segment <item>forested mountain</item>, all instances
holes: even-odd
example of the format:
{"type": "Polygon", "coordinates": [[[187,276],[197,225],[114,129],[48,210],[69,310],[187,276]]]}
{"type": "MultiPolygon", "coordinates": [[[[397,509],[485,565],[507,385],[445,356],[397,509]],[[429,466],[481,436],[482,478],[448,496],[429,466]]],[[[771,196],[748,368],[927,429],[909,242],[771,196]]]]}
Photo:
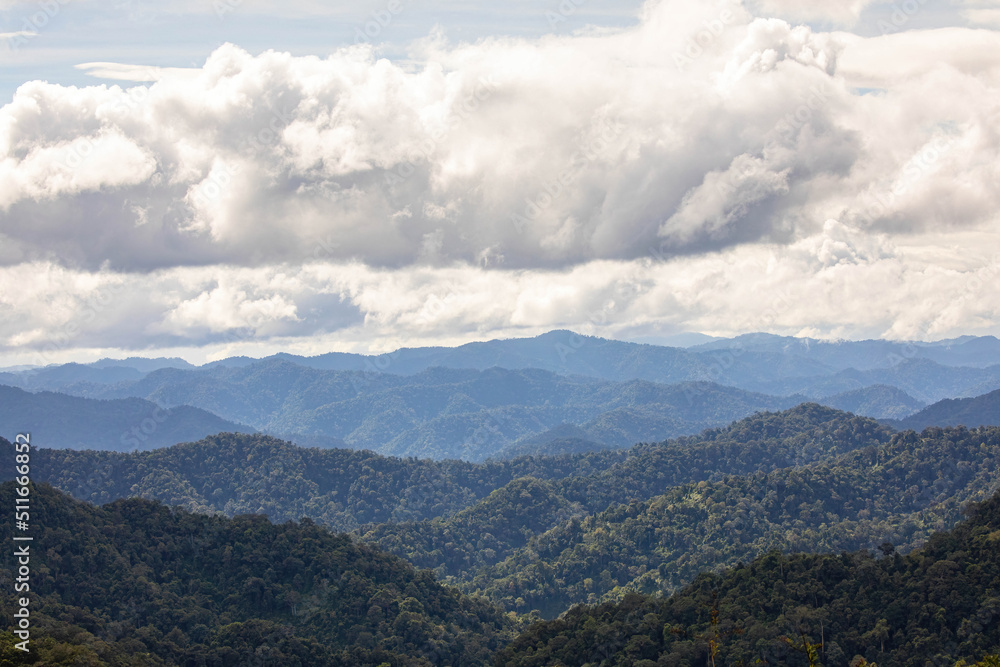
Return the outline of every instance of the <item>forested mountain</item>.
{"type": "MultiPolygon", "coordinates": [[[[368,449],[387,455],[477,461],[531,454],[581,453],[692,434],[760,411],[786,409],[807,399],[880,419],[902,419],[935,400],[976,395],[1000,389],[1000,342],[993,338],[962,339],[934,344],[905,344],[886,341],[830,342],[755,334],[685,349],[636,344],[555,331],[533,338],[472,343],[455,348],[406,349],[376,357],[336,353],[310,357],[280,354],[261,360],[239,357],[195,368],[182,360],[129,358],[0,373],[0,382],[34,391],[56,391],[79,397],[107,399],[140,398],[168,408],[189,404],[227,421],[307,444],[368,449]]],[[[74,426],[85,446],[103,447],[108,430],[99,424],[74,426]]],[[[171,444],[208,434],[204,432],[158,443],[171,444]]],[[[52,411],[38,417],[41,424],[57,417],[52,411]]]]}
{"type": "MultiPolygon", "coordinates": [[[[552,456],[583,453],[606,450],[610,448],[603,439],[596,437],[586,429],[572,424],[561,424],[554,428],[539,434],[524,438],[504,448],[497,453],[494,458],[499,459],[509,459],[521,456],[552,456]]],[[[632,441],[637,442],[644,440],[655,440],[655,438],[638,438],[632,441]]]]}
{"type": "MultiPolygon", "coordinates": [[[[132,498],[97,508],[74,500],[46,485],[34,485],[31,495],[33,526],[31,591],[32,655],[13,650],[10,634],[3,640],[3,664],[90,665],[228,665],[376,666],[489,665],[492,654],[512,637],[514,621],[495,607],[438,584],[429,572],[418,572],[403,561],[307,521],[274,525],[261,516],[211,517],[170,509],[156,502],[132,498]]],[[[13,549],[6,549],[0,578],[5,589],[13,590],[13,549]]],[[[5,627],[14,617],[13,594],[0,597],[5,627]]],[[[1,537],[10,545],[12,524],[4,521],[1,537]]],[[[13,483],[2,485],[3,498],[12,497],[13,483]]]]}
{"type": "Polygon", "coordinates": [[[932,405],[906,418],[892,424],[900,428],[920,430],[929,426],[954,426],[961,425],[972,427],[987,425],[1000,425],[1000,390],[980,396],[961,399],[946,399],[932,405]]]}
{"type": "Polygon", "coordinates": [[[139,380],[109,384],[76,384],[68,389],[95,398],[140,397],[166,407],[189,404],[269,433],[285,434],[293,440],[301,433],[306,441],[320,437],[389,455],[480,461],[499,455],[502,450],[565,423],[578,425],[590,433],[589,439],[609,447],[626,447],[643,440],[658,441],[678,435],[696,433],[707,427],[724,425],[758,411],[788,408],[800,401],[794,397],[777,398],[708,383],[658,384],[642,381],[612,382],[582,377],[567,377],[540,370],[456,370],[436,368],[412,376],[319,370],[280,360],[271,360],[234,368],[221,366],[200,370],[159,369],[139,380]]]}
{"type": "MultiPolygon", "coordinates": [[[[579,457],[525,458],[504,462],[473,463],[392,458],[365,451],[305,449],[264,435],[221,434],[199,441],[153,451],[124,454],[110,452],[39,449],[32,454],[34,480],[48,482],[82,500],[99,503],[136,496],[152,498],[193,511],[228,514],[264,513],[277,522],[309,517],[338,530],[350,530],[364,523],[414,521],[454,514],[518,477],[556,478],[594,473],[628,457],[627,451],[608,451],[579,457]]],[[[13,459],[13,445],[0,437],[0,455],[13,459]]],[[[11,479],[14,472],[9,468],[0,470],[4,478],[11,479]]]]}
{"type": "MultiPolygon", "coordinates": [[[[483,371],[496,367],[511,370],[540,369],[563,375],[577,375],[619,382],[639,379],[662,384],[707,381],[756,392],[785,396],[798,394],[817,399],[882,383],[899,388],[923,402],[982,394],[1000,388],[1000,343],[995,337],[967,338],[932,343],[905,343],[890,341],[825,341],[754,334],[684,349],[624,342],[584,336],[568,331],[553,331],[536,337],[471,343],[454,348],[415,348],[372,357],[353,354],[331,353],[313,357],[279,354],[260,361],[242,357],[207,364],[202,370],[235,369],[263,364],[288,363],[317,370],[415,375],[436,367],[483,371]]],[[[64,391],[75,394],[94,391],[88,384],[113,384],[136,379],[127,375],[159,368],[191,369],[180,360],[131,360],[106,360],[84,367],[73,365],[0,374],[0,383],[38,390],[64,391]]]]}
{"type": "Polygon", "coordinates": [[[753,385],[754,390],[777,395],[800,394],[816,398],[833,395],[875,385],[892,386],[925,403],[931,403],[947,398],[976,396],[1000,388],[1000,366],[994,365],[984,368],[962,367],[947,367],[927,359],[911,358],[900,360],[892,366],[862,371],[849,369],[829,375],[765,382],[753,385]]]}
{"type": "MultiPolygon", "coordinates": [[[[681,486],[649,500],[612,506],[606,511],[564,523],[530,540],[504,561],[458,577],[467,590],[484,593],[507,608],[523,612],[536,609],[551,618],[576,603],[614,599],[627,591],[669,592],[693,579],[700,572],[745,561],[769,550],[836,552],[846,549],[872,548],[888,540],[904,551],[920,544],[931,532],[954,525],[965,502],[984,499],[1000,485],[1000,429],[929,431],[920,439],[911,432],[897,435],[890,445],[853,452],[835,460],[808,467],[681,486]]],[[[455,533],[450,541],[457,546],[463,537],[475,541],[474,535],[455,533]]],[[[393,544],[384,539],[377,542],[395,551],[393,544]]],[[[400,544],[410,544],[412,539],[404,534],[400,544]]]]}
{"type": "MultiPolygon", "coordinates": [[[[849,452],[890,442],[891,430],[872,421],[816,405],[803,405],[780,414],[762,413],[722,429],[708,431],[699,436],[632,448],[628,457],[592,474],[516,480],[456,516],[421,522],[386,523],[361,529],[362,537],[423,567],[436,568],[439,574],[469,581],[479,569],[499,564],[543,530],[556,527],[569,518],[580,518],[600,513],[614,506],[652,498],[681,485],[722,479],[732,475],[756,475],[813,464],[849,452]],[[493,517],[481,526],[469,517],[493,517]],[[532,527],[526,530],[529,515],[532,527]]],[[[578,456],[570,460],[582,462],[592,460],[595,456],[578,456]]]]}
{"type": "MultiPolygon", "coordinates": [[[[898,388],[886,385],[874,385],[826,397],[820,400],[822,404],[851,413],[880,419],[901,419],[911,415],[925,407],[925,403],[914,398],[898,388]]],[[[932,425],[956,425],[950,424],[927,423],[921,428],[932,425]]]]}
{"type": "MultiPolygon", "coordinates": [[[[528,476],[544,480],[562,480],[557,492],[590,511],[600,511],[612,504],[653,497],[678,484],[807,464],[857,448],[888,442],[893,430],[874,421],[814,405],[803,405],[782,413],[762,413],[697,436],[620,450],[559,457],[527,457],[481,464],[389,458],[365,451],[304,449],[263,435],[221,434],[196,442],[155,451],[124,454],[106,452],[37,450],[36,480],[48,482],[83,500],[99,503],[138,495],[156,499],[194,511],[238,513],[266,513],[275,521],[294,520],[307,515],[336,529],[351,529],[366,523],[394,523],[450,516],[516,479],[528,476]]],[[[0,437],[0,456],[13,453],[11,444],[0,437]]]]}
{"type": "Polygon", "coordinates": [[[1000,494],[971,509],[971,517],[949,532],[935,533],[924,547],[903,556],[887,543],[875,557],[868,551],[830,555],[784,555],[775,551],[719,574],[702,574],[689,586],[667,598],[628,594],[619,602],[573,609],[561,619],[535,624],[499,654],[496,664],[503,667],[590,666],[653,667],[657,665],[848,665],[864,664],[859,659],[901,667],[950,666],[961,660],[977,661],[983,667],[1000,665],[1000,585],[1000,494]]]}
{"type": "Polygon", "coordinates": [[[11,437],[18,432],[32,432],[34,444],[43,447],[124,451],[147,450],[200,439],[219,432],[235,432],[252,433],[254,429],[219,417],[203,410],[186,405],[162,409],[152,402],[136,398],[105,400],[88,399],[50,392],[30,393],[17,388],[0,385],[0,424],[11,437]]]}

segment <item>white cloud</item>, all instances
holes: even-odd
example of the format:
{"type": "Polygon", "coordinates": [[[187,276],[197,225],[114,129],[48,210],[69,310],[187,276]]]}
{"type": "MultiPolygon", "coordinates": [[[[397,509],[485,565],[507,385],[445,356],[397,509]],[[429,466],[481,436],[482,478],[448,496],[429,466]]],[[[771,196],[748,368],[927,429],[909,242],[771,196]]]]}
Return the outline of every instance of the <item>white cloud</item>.
{"type": "Polygon", "coordinates": [[[186,76],[193,76],[199,71],[195,68],[168,68],[105,62],[80,63],[75,67],[94,77],[115,80],[137,82],[154,82],[166,77],[179,78],[186,76]]]}
{"type": "Polygon", "coordinates": [[[952,0],[953,4],[963,7],[962,13],[972,24],[976,25],[992,27],[1000,27],[1000,3],[995,0],[952,0]]]}
{"type": "Polygon", "coordinates": [[[666,260],[593,261],[566,271],[497,271],[468,266],[382,270],[358,264],[313,264],[252,269],[225,267],[170,269],[147,274],[88,273],[37,262],[0,270],[0,305],[9,315],[0,324],[0,357],[42,364],[69,359],[88,349],[93,356],[169,349],[193,359],[251,353],[260,355],[286,350],[312,355],[327,351],[383,351],[406,345],[459,343],[471,339],[537,334],[557,327],[598,335],[629,336],[695,329],[722,336],[763,329],[789,335],[854,338],[886,336],[899,339],[939,339],[967,333],[999,333],[996,323],[1000,317],[1000,244],[996,231],[927,236],[902,242],[830,219],[813,235],[789,245],[749,244],[717,253],[666,260]]]}
{"type": "Polygon", "coordinates": [[[941,69],[960,74],[978,77],[991,84],[996,84],[1000,75],[1000,33],[988,30],[974,30],[962,28],[944,28],[935,30],[906,32],[850,42],[839,59],[839,72],[855,85],[875,87],[904,85],[907,81],[932,74],[934,70],[941,69]]]}
{"type": "Polygon", "coordinates": [[[155,158],[120,133],[113,131],[103,131],[93,136],[82,136],[48,146],[33,148],[20,160],[9,156],[0,163],[0,210],[7,209],[14,203],[22,199],[50,199],[98,191],[104,188],[112,189],[144,182],[152,176],[155,170],[155,158]]]}
{"type": "MultiPolygon", "coordinates": [[[[31,81],[0,112],[0,267],[0,301],[16,314],[0,327],[0,349],[39,349],[85,307],[85,292],[127,277],[127,287],[107,315],[68,336],[64,349],[209,346],[363,347],[527,333],[563,326],[610,334],[683,328],[723,334],[758,329],[843,335],[943,336],[994,327],[996,299],[955,299],[997,263],[982,250],[995,246],[1000,177],[1000,46],[996,31],[953,28],[866,38],[754,16],[739,4],[668,0],[647,5],[638,28],[529,39],[496,38],[455,45],[438,35],[413,45],[410,63],[380,60],[366,47],[342,49],[323,59],[221,46],[202,67],[183,71],[89,62],[88,71],[125,81],[151,80],[151,85],[66,87],[31,81]]],[[[866,4],[846,2],[827,6],[824,20],[848,23],[866,4]]],[[[806,9],[803,3],[771,3],[787,16],[806,9]]]]}
{"type": "Polygon", "coordinates": [[[994,27],[1000,27],[1000,9],[973,9],[965,12],[965,14],[973,24],[994,27]]]}

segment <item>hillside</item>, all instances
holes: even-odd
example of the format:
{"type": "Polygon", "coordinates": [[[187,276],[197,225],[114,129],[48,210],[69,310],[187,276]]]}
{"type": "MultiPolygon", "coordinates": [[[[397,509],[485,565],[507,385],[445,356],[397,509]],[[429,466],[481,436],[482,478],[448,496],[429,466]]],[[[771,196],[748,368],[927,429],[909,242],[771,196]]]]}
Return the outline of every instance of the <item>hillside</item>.
{"type": "Polygon", "coordinates": [[[898,428],[920,430],[929,426],[952,426],[963,425],[969,427],[989,425],[1000,425],[1000,389],[977,397],[958,399],[946,399],[932,405],[906,418],[894,423],[898,428]]]}
{"type": "Polygon", "coordinates": [[[525,546],[498,563],[459,577],[466,590],[482,592],[507,608],[522,612],[537,609],[546,617],[553,617],[577,603],[615,599],[628,591],[669,593],[704,571],[747,561],[769,550],[834,552],[874,547],[888,540],[904,551],[919,545],[931,532],[955,525],[965,503],[986,498],[1000,486],[1000,429],[927,431],[921,439],[910,432],[897,435],[889,445],[859,450],[814,466],[679,486],[648,500],[616,505],[594,515],[566,521],[543,534],[532,537],[525,546]]]}
{"type": "Polygon", "coordinates": [[[947,398],[975,396],[1000,388],[1000,365],[995,364],[982,367],[949,367],[928,359],[918,357],[902,358],[897,356],[885,367],[863,370],[845,369],[832,374],[761,382],[752,386],[753,390],[776,395],[800,394],[816,399],[876,385],[883,385],[897,388],[917,400],[925,403],[931,403],[947,398]]]}
{"type": "Polygon", "coordinates": [[[162,409],[152,402],[136,398],[105,400],[87,399],[49,392],[30,393],[17,388],[0,385],[0,423],[10,436],[19,432],[32,432],[34,443],[41,447],[129,451],[153,449],[201,439],[209,435],[221,432],[251,433],[254,429],[219,417],[207,411],[187,405],[179,405],[169,409],[162,409]]]}
{"type": "MultiPolygon", "coordinates": [[[[493,652],[512,636],[513,622],[494,607],[439,585],[428,572],[418,572],[401,560],[306,521],[276,525],[259,516],[209,517],[170,509],[158,503],[133,498],[97,508],[77,501],[45,485],[33,486],[34,545],[45,545],[32,572],[32,647],[44,664],[211,665],[285,664],[296,665],[488,665],[493,652]]],[[[5,626],[13,619],[12,595],[0,601],[5,626]]],[[[13,575],[8,553],[0,577],[10,587],[13,575]]],[[[2,536],[9,543],[12,527],[5,521],[2,536]]],[[[13,484],[2,485],[3,497],[11,497],[13,484]]]]}
{"type": "MultiPolygon", "coordinates": [[[[456,347],[406,348],[378,356],[337,353],[306,357],[282,353],[260,360],[238,356],[195,368],[179,359],[152,359],[103,360],[90,365],[71,364],[0,374],[0,383],[36,391],[47,390],[94,398],[142,397],[166,405],[191,404],[232,420],[276,433],[319,433],[304,428],[313,415],[300,424],[296,414],[362,394],[394,388],[392,377],[417,376],[436,368],[481,373],[497,368],[509,371],[543,371],[562,376],[625,383],[638,380],[662,385],[707,382],[771,396],[794,396],[817,400],[878,385],[893,387],[925,404],[948,398],[973,396],[1000,389],[1000,341],[991,336],[924,343],[888,341],[827,341],[754,334],[716,341],[686,349],[602,339],[566,331],[553,331],[535,337],[470,343],[456,347]],[[265,379],[275,380],[275,396],[247,385],[265,379]],[[317,403],[309,400],[302,383],[309,384],[323,399],[317,403]],[[347,380],[351,393],[327,391],[340,380],[347,380]],[[287,368],[299,368],[320,373],[288,375],[287,368]],[[285,394],[292,396],[285,411],[280,399],[285,394]]],[[[877,400],[869,414],[883,418],[901,418],[902,411],[889,412],[877,400]]],[[[861,403],[837,402],[833,407],[865,409],[861,403]]],[[[531,435],[558,425],[556,420],[531,435]]],[[[891,406],[911,405],[907,399],[891,406]]],[[[345,433],[325,433],[345,439],[345,433]]],[[[580,425],[579,419],[562,419],[580,425]]]]}
{"type": "MultiPolygon", "coordinates": [[[[808,665],[811,652],[817,664],[836,665],[859,664],[856,655],[878,664],[908,667],[955,664],[960,659],[975,661],[1000,652],[1000,562],[996,557],[1000,536],[1000,493],[970,510],[971,517],[950,531],[934,534],[925,546],[904,556],[887,544],[877,557],[866,551],[833,555],[785,555],[774,551],[717,575],[705,574],[667,599],[630,594],[619,602],[574,609],[558,620],[535,624],[499,654],[496,664],[503,667],[609,665],[638,666],[700,664],[778,664],[793,667],[808,665]]],[[[1000,657],[979,663],[984,667],[1000,664],[1000,657]]]]}
{"type": "MultiPolygon", "coordinates": [[[[529,476],[544,480],[564,480],[559,492],[597,512],[613,503],[654,496],[673,485],[722,475],[771,470],[811,462],[859,447],[888,442],[892,430],[875,422],[818,406],[801,406],[780,414],[760,413],[722,429],[711,430],[695,437],[620,450],[554,457],[527,457],[481,464],[393,458],[362,451],[305,449],[262,435],[219,434],[199,441],[150,452],[124,453],[38,450],[36,479],[53,484],[80,499],[101,503],[137,495],[202,512],[266,513],[275,521],[295,520],[305,515],[339,530],[353,529],[363,524],[417,521],[449,516],[479,501],[517,478],[529,476]]],[[[11,444],[0,437],[0,454],[12,453],[11,444]]]]}
{"type": "MultiPolygon", "coordinates": [[[[546,479],[593,473],[628,457],[627,451],[593,453],[582,457],[529,458],[481,464],[392,458],[365,451],[303,448],[263,435],[228,434],[213,435],[200,441],[147,452],[123,453],[40,449],[33,453],[35,480],[53,485],[80,499],[99,504],[140,495],[193,511],[234,515],[248,513],[266,514],[277,522],[309,517],[338,530],[349,530],[366,523],[412,521],[451,515],[483,498],[518,477],[533,476],[546,479]]],[[[13,457],[13,445],[0,437],[0,456],[13,457]]],[[[4,479],[12,479],[12,469],[1,471],[4,479]]]]}
{"type": "MultiPolygon", "coordinates": [[[[137,380],[106,384],[75,384],[73,389],[92,398],[115,399],[138,397],[163,406],[194,405],[233,422],[313,443],[319,438],[394,456],[483,461],[521,441],[566,423],[594,430],[593,440],[625,448],[641,440],[661,440],[727,424],[757,411],[789,408],[799,402],[795,397],[778,398],[707,383],[664,385],[644,381],[612,382],[582,377],[567,377],[540,370],[461,370],[434,368],[412,376],[312,369],[279,358],[238,367],[216,366],[200,370],[158,369],[137,380]],[[631,423],[621,418],[621,409],[642,417],[631,423]]],[[[38,414],[39,423],[55,416],[51,414],[38,414]]]]}
{"type": "MultiPolygon", "coordinates": [[[[926,407],[925,403],[914,398],[898,388],[886,385],[875,385],[840,393],[820,399],[819,403],[841,410],[864,416],[880,419],[902,419],[909,416],[926,407]]],[[[928,423],[923,426],[936,425],[944,426],[953,424],[935,424],[928,423]]]]}

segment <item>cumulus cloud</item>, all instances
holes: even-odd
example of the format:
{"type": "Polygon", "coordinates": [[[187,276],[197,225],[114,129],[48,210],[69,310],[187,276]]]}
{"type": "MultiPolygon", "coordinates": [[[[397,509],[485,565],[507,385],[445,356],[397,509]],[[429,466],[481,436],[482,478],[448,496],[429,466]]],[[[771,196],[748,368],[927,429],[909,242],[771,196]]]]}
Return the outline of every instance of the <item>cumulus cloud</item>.
{"type": "Polygon", "coordinates": [[[200,68],[176,71],[97,62],[81,66],[95,74],[149,85],[96,85],[76,88],[29,81],[0,112],[0,300],[24,317],[0,334],[6,349],[39,348],[82,307],[87,280],[110,285],[127,275],[122,321],[113,313],[73,334],[74,346],[299,345],[378,339],[384,344],[591,326],[608,335],[664,327],[730,334],[753,329],[926,337],[984,326],[995,315],[988,305],[952,299],[968,278],[989,270],[995,259],[976,254],[995,241],[1000,157],[997,32],[964,28],[912,31],[872,38],[802,26],[761,12],[848,24],[868,2],[831,2],[819,17],[811,4],[773,1],[750,9],[737,2],[705,3],[667,0],[647,4],[637,28],[530,39],[495,38],[455,45],[436,34],[414,45],[411,62],[379,60],[367,45],[342,49],[323,59],[221,46],[200,68]],[[29,313],[25,293],[50,306],[43,315],[29,313]],[[760,301],[774,293],[788,295],[780,309],[760,301]],[[935,292],[920,307],[911,299],[919,288],[935,292]]]}
{"type": "Polygon", "coordinates": [[[110,354],[179,350],[194,360],[286,351],[313,355],[331,350],[381,352],[403,346],[462,343],[472,339],[532,335],[559,327],[607,337],[629,337],[692,329],[725,336],[762,329],[782,334],[842,338],[882,337],[931,340],[967,333],[996,333],[995,323],[1000,315],[1000,258],[996,233],[959,233],[930,240],[938,246],[902,243],[843,222],[828,219],[816,234],[788,245],[751,244],[698,256],[626,261],[595,261],[567,270],[486,270],[473,266],[415,267],[389,271],[363,265],[316,262],[294,267],[171,269],[141,274],[90,273],[37,262],[0,270],[0,305],[9,316],[0,321],[0,348],[22,363],[48,363],[110,354]]]}
{"type": "MultiPolygon", "coordinates": [[[[860,185],[849,176],[885,153],[884,138],[868,134],[857,122],[867,103],[848,86],[925,78],[936,68],[953,68],[982,82],[992,77],[995,34],[958,29],[864,40],[750,16],[737,3],[711,7],[668,1],[649,6],[640,27],[614,34],[525,40],[495,39],[458,47],[433,39],[422,44],[421,67],[411,68],[374,58],[367,47],[342,50],[325,59],[267,52],[255,57],[233,45],[220,48],[197,70],[153,70],[97,63],[88,66],[121,78],[157,79],[151,86],[66,88],[36,82],[24,85],[0,114],[0,159],[9,178],[0,186],[1,230],[36,254],[82,266],[142,270],[218,261],[241,265],[300,261],[313,255],[319,238],[337,237],[330,258],[396,267],[422,263],[500,261],[511,267],[555,267],[602,259],[634,259],[665,235],[679,254],[751,241],[786,240],[813,231],[830,212],[815,209],[832,188],[850,192],[860,185]],[[58,159],[83,141],[118,145],[118,161],[83,160],[74,170],[58,159]],[[40,227],[17,224],[27,218],[53,221],[40,227]],[[737,178],[751,164],[754,175],[737,178]]],[[[907,126],[907,140],[926,142],[926,126],[907,126]]],[[[952,109],[935,120],[956,125],[964,114],[952,109]]]]}

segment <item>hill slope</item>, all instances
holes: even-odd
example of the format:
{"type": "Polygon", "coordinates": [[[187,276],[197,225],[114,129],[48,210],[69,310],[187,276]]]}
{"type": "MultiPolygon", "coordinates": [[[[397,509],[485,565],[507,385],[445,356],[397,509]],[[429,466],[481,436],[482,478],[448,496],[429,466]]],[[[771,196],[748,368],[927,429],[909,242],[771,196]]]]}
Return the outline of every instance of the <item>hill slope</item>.
{"type": "MultiPolygon", "coordinates": [[[[330,665],[484,665],[511,633],[511,621],[495,608],[437,584],[429,573],[416,571],[403,561],[308,522],[274,525],[258,515],[228,519],[173,511],[159,503],[135,499],[98,507],[83,504],[45,485],[35,485],[31,496],[35,544],[46,547],[33,558],[32,599],[33,646],[48,664],[248,665],[253,664],[330,665]]],[[[12,596],[4,596],[0,606],[7,624],[13,618],[12,596]]],[[[12,582],[11,558],[8,553],[0,579],[12,582]]],[[[12,526],[5,522],[2,537],[10,541],[12,526]]],[[[12,482],[2,487],[4,498],[13,495],[12,482]]]]}
{"type": "Polygon", "coordinates": [[[877,559],[867,552],[787,556],[775,551],[719,575],[703,575],[683,590],[666,599],[630,594],[621,602],[577,608],[558,620],[536,624],[500,653],[496,664],[503,667],[609,665],[637,666],[699,664],[777,664],[795,667],[808,665],[807,653],[812,651],[818,664],[845,665],[855,656],[898,667],[953,666],[959,658],[977,660],[1000,651],[1000,561],[995,557],[1000,544],[1000,493],[972,510],[972,517],[949,532],[934,534],[925,547],[904,556],[897,554],[877,559]],[[715,646],[710,661],[709,641],[715,646]]]}
{"type": "Polygon", "coordinates": [[[963,429],[928,431],[922,439],[910,432],[897,435],[888,446],[859,450],[814,466],[679,486],[649,500],[614,506],[588,517],[568,521],[528,541],[526,545],[496,565],[459,578],[467,590],[484,593],[507,608],[525,612],[538,608],[546,618],[555,616],[576,603],[614,599],[629,591],[670,593],[703,571],[744,562],[770,549],[834,553],[846,549],[872,548],[888,540],[904,551],[920,544],[933,531],[954,525],[965,503],[986,498],[1000,486],[1000,428],[971,431],[963,429]]]}
{"type": "MultiPolygon", "coordinates": [[[[834,408],[860,415],[880,419],[902,419],[924,408],[926,404],[914,398],[898,388],[886,385],[874,385],[872,386],[845,392],[823,398],[819,402],[834,408]]],[[[954,424],[934,424],[942,426],[954,424]]]]}
{"type": "Polygon", "coordinates": [[[35,443],[42,447],[128,451],[152,449],[200,439],[220,431],[252,433],[252,428],[223,419],[209,412],[186,405],[180,405],[170,409],[161,409],[156,404],[141,399],[95,400],[48,392],[33,394],[17,388],[0,385],[0,422],[8,433],[31,432],[35,443]]]}
{"type": "MultiPolygon", "coordinates": [[[[279,522],[309,517],[341,531],[372,522],[415,521],[454,514],[515,479],[529,475],[544,479],[593,473],[628,457],[628,452],[605,452],[572,458],[524,458],[512,461],[475,464],[457,461],[438,462],[385,457],[371,452],[336,449],[304,449],[268,436],[225,433],[194,442],[153,451],[128,453],[39,449],[33,455],[35,480],[48,482],[82,500],[99,503],[137,496],[150,498],[193,511],[230,514],[262,513],[279,522]]],[[[0,437],[0,455],[13,460],[13,445],[0,437]]],[[[0,479],[12,479],[12,468],[0,470],[0,479]]]]}
{"type": "Polygon", "coordinates": [[[893,424],[901,428],[918,430],[931,426],[952,426],[963,425],[969,427],[989,425],[1000,425],[1000,389],[974,398],[954,399],[945,399],[893,424]]]}
{"type": "Polygon", "coordinates": [[[275,433],[339,440],[356,449],[369,449],[386,455],[481,461],[497,455],[505,448],[564,423],[583,425],[591,423],[614,446],[629,446],[637,439],[659,440],[725,424],[758,411],[788,408],[799,402],[794,398],[778,398],[707,383],[664,385],[644,381],[612,382],[580,377],[565,377],[543,370],[460,370],[436,368],[411,376],[311,369],[278,358],[235,368],[220,366],[200,370],[158,369],[137,380],[110,384],[74,385],[74,391],[97,399],[137,397],[165,406],[194,405],[235,422],[248,424],[259,430],[275,433]],[[618,420],[614,428],[600,427],[604,422],[615,422],[614,412],[626,409],[650,415],[629,429],[618,420]]]}
{"type": "MultiPolygon", "coordinates": [[[[263,435],[218,434],[197,442],[154,451],[129,454],[43,450],[36,452],[38,481],[46,481],[84,500],[101,503],[137,495],[156,499],[194,511],[238,513],[265,513],[278,522],[308,516],[337,529],[353,529],[362,524],[416,521],[448,516],[476,503],[517,478],[530,476],[543,480],[562,480],[559,492],[591,511],[601,511],[613,503],[652,497],[677,484],[731,474],[762,471],[813,462],[854,448],[888,442],[892,430],[873,421],[814,405],[798,407],[781,414],[763,413],[698,436],[625,450],[605,451],[562,457],[530,457],[476,464],[454,461],[439,462],[385,457],[366,451],[304,449],[263,435]]],[[[0,456],[12,453],[11,445],[0,437],[0,456]]]]}

